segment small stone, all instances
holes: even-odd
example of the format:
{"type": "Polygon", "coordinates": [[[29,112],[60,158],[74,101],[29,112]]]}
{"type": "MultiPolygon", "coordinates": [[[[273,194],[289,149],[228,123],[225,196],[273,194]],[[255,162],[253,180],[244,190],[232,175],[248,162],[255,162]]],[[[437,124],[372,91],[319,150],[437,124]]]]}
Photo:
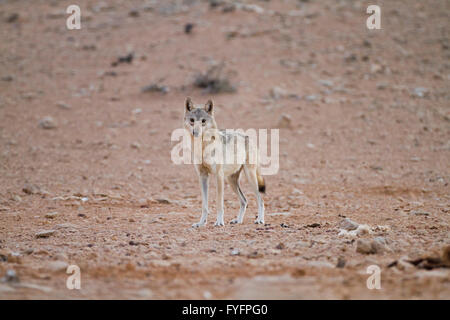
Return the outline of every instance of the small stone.
{"type": "Polygon", "coordinates": [[[322,226],[318,223],[313,223],[308,225],[304,226],[307,228],[316,228],[322,226]]]}
{"type": "Polygon", "coordinates": [[[138,142],[135,142],[131,143],[131,148],[136,149],[140,149],[141,147],[141,146],[138,142]]]}
{"type": "Polygon", "coordinates": [[[12,269],[8,269],[6,272],[5,276],[1,279],[3,281],[1,282],[10,283],[18,283],[19,281],[19,279],[16,272],[12,269]]]}
{"type": "Polygon", "coordinates": [[[58,212],[49,212],[51,213],[47,213],[45,216],[45,218],[52,219],[53,219],[58,216],[58,212]]]}
{"type": "Polygon", "coordinates": [[[289,129],[292,128],[291,123],[292,122],[291,119],[290,115],[284,114],[282,114],[279,119],[278,122],[277,127],[280,128],[285,128],[289,129]]]}
{"type": "Polygon", "coordinates": [[[420,98],[424,98],[428,96],[429,92],[428,88],[418,87],[414,89],[413,94],[418,97],[420,98]]]}
{"type": "Polygon", "coordinates": [[[10,263],[16,263],[20,264],[21,262],[21,254],[17,252],[10,252],[7,257],[7,261],[10,263]]]}
{"type": "Polygon", "coordinates": [[[68,263],[64,261],[52,261],[47,265],[47,269],[54,272],[59,272],[63,271],[65,272],[68,266],[68,263]]]}
{"type": "Polygon", "coordinates": [[[386,247],[386,239],[382,237],[376,237],[376,238],[372,240],[364,239],[358,239],[356,245],[357,245],[356,250],[358,252],[364,254],[373,254],[380,253],[384,251],[386,247]]]}
{"type": "Polygon", "coordinates": [[[318,83],[326,87],[333,87],[334,84],[333,81],[329,80],[319,80],[318,83]]]}
{"type": "Polygon", "coordinates": [[[25,184],[23,188],[22,187],[22,191],[26,194],[32,195],[33,194],[38,194],[40,193],[40,189],[37,185],[31,184],[25,184]]]}
{"type": "Polygon", "coordinates": [[[355,230],[358,228],[359,224],[348,218],[343,219],[340,224],[340,228],[341,228],[348,231],[355,230]]]}
{"type": "Polygon", "coordinates": [[[273,87],[270,92],[270,95],[273,99],[278,100],[287,96],[288,95],[287,91],[279,87],[273,87]]]}
{"type": "Polygon", "coordinates": [[[12,23],[18,21],[19,17],[19,14],[17,13],[13,13],[11,14],[6,18],[6,22],[8,23],[12,23]]]}
{"type": "Polygon", "coordinates": [[[53,235],[56,231],[54,230],[45,230],[41,231],[35,234],[36,238],[47,238],[53,235]]]}
{"type": "Polygon", "coordinates": [[[170,201],[167,199],[163,198],[160,198],[156,199],[157,202],[161,204],[170,204],[170,201]]]}
{"type": "Polygon", "coordinates": [[[423,211],[418,211],[414,210],[409,213],[417,216],[429,216],[430,214],[429,212],[423,211]]]}
{"type": "Polygon", "coordinates": [[[240,251],[238,249],[234,249],[231,251],[231,255],[233,256],[237,256],[240,255],[240,251]]]}
{"type": "Polygon", "coordinates": [[[370,240],[364,239],[358,239],[356,245],[356,251],[363,254],[373,254],[375,253],[370,240]]]}
{"type": "Polygon", "coordinates": [[[139,17],[139,15],[140,15],[138,10],[137,9],[133,9],[129,11],[129,16],[132,17],[139,17]]]}
{"type": "Polygon", "coordinates": [[[56,105],[57,107],[63,109],[67,109],[65,110],[72,108],[69,105],[61,101],[57,102],[56,105]]]}
{"type": "Polygon", "coordinates": [[[185,24],[184,28],[184,32],[187,34],[190,34],[191,33],[194,26],[194,24],[192,23],[189,23],[185,24]]]}
{"type": "Polygon", "coordinates": [[[275,248],[279,250],[285,249],[285,247],[284,243],[279,243],[275,248]]]}
{"type": "Polygon", "coordinates": [[[315,95],[308,95],[305,97],[306,101],[311,102],[315,101],[316,99],[317,101],[317,96],[315,95]]]}
{"type": "Polygon", "coordinates": [[[372,246],[375,252],[376,253],[380,253],[386,250],[387,242],[385,238],[383,237],[376,237],[372,242],[372,246]]]}
{"type": "Polygon", "coordinates": [[[57,127],[57,123],[56,122],[52,117],[48,116],[46,117],[45,117],[39,121],[39,127],[43,129],[54,129],[57,127]]]}
{"type": "Polygon", "coordinates": [[[336,268],[344,268],[346,264],[346,260],[342,257],[339,257],[336,265],[336,268]]]}
{"type": "Polygon", "coordinates": [[[253,252],[247,255],[248,258],[252,259],[259,258],[260,258],[264,256],[256,251],[253,252]]]}

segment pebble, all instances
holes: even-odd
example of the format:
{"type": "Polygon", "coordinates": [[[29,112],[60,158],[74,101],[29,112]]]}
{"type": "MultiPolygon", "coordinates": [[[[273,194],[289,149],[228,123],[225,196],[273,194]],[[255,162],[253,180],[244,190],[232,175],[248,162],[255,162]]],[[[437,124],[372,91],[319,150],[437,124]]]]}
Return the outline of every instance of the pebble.
{"type": "Polygon", "coordinates": [[[57,215],[58,217],[58,212],[49,212],[51,213],[47,213],[45,216],[45,218],[52,219],[54,219],[57,215]]]}
{"type": "Polygon", "coordinates": [[[39,121],[39,127],[43,129],[53,129],[57,128],[57,124],[55,120],[52,117],[48,116],[46,117],[45,117],[39,121]]]}
{"type": "Polygon", "coordinates": [[[346,218],[342,220],[340,224],[340,228],[341,228],[348,231],[355,230],[358,228],[359,224],[352,220],[348,218],[346,218]]]}
{"type": "Polygon", "coordinates": [[[231,255],[233,256],[237,256],[240,255],[240,251],[238,249],[234,249],[231,251],[231,255]]]}
{"type": "Polygon", "coordinates": [[[69,105],[61,101],[60,101],[56,103],[56,106],[59,108],[67,110],[71,108],[69,105]]]}
{"type": "Polygon", "coordinates": [[[54,230],[45,230],[41,231],[35,234],[36,238],[47,238],[53,235],[56,231],[54,230]]]}
{"type": "Polygon", "coordinates": [[[3,281],[1,282],[10,283],[18,283],[19,281],[19,279],[16,272],[12,269],[8,269],[6,272],[5,276],[1,279],[3,281]]]}
{"type": "Polygon", "coordinates": [[[68,263],[64,261],[52,261],[48,263],[47,268],[49,270],[54,272],[58,272],[63,271],[65,272],[68,266],[68,263]]]}
{"type": "Polygon", "coordinates": [[[273,87],[270,91],[270,95],[273,99],[278,100],[287,96],[288,95],[287,91],[281,88],[282,87],[275,86],[277,87],[273,87]]]}
{"type": "Polygon", "coordinates": [[[282,114],[279,119],[277,125],[278,128],[288,128],[286,129],[292,128],[291,121],[292,123],[291,116],[287,114],[282,114]]]}
{"type": "Polygon", "coordinates": [[[373,254],[380,253],[384,251],[386,247],[386,242],[385,238],[381,237],[376,238],[372,240],[366,239],[358,239],[356,243],[356,251],[363,254],[373,254]]]}

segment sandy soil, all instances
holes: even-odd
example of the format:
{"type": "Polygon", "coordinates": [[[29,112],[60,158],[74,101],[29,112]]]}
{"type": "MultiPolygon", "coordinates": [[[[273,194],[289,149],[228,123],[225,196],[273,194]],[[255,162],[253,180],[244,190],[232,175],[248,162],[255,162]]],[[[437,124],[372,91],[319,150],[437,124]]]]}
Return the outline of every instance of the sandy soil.
{"type": "MultiPolygon", "coordinates": [[[[275,298],[298,299],[450,299],[450,274],[448,261],[423,263],[417,259],[439,255],[450,243],[450,103],[449,1],[376,1],[382,8],[382,30],[367,30],[366,1],[253,1],[259,8],[221,4],[212,8],[207,1],[76,1],[81,8],[82,30],[67,30],[65,8],[75,1],[0,1],[0,279],[0,299],[62,298],[197,299],[275,298]],[[171,132],[182,125],[183,101],[187,95],[200,104],[212,97],[216,106],[216,119],[221,128],[278,128],[281,114],[290,116],[289,127],[280,131],[280,169],[277,175],[266,176],[266,226],[255,225],[256,203],[244,180],[242,185],[250,204],[243,224],[215,228],[215,182],[211,186],[211,215],[205,228],[190,228],[200,217],[200,191],[193,167],[171,163],[171,132]],[[220,62],[237,92],[212,94],[193,86],[195,76],[220,62]],[[81,290],[66,289],[66,265],[78,265],[81,269],[81,290]],[[366,267],[377,264],[381,270],[381,290],[368,290],[366,267]],[[345,217],[367,226],[366,234],[340,235],[345,217]],[[142,88],[156,83],[169,92],[141,92],[142,88]],[[134,55],[131,63],[111,64],[132,51],[134,55]],[[364,253],[356,248],[368,243],[373,253],[364,253]],[[53,230],[47,238],[35,237],[42,230],[53,230]],[[184,31],[187,23],[194,24],[189,34],[184,31]]],[[[225,200],[225,223],[236,217],[238,201],[227,185],[225,200]]]]}

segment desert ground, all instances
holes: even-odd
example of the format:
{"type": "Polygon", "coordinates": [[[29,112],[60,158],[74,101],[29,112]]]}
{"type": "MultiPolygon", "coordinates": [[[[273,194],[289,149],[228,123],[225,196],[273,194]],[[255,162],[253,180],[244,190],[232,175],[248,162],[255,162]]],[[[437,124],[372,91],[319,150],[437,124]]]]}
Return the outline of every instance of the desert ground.
{"type": "Polygon", "coordinates": [[[410,1],[293,1],[118,1],[0,1],[0,299],[450,299],[450,0],[410,1]],[[225,227],[213,227],[216,211],[214,178],[210,186],[210,212],[207,227],[191,228],[201,215],[200,185],[192,165],[176,165],[171,161],[172,131],[182,127],[185,97],[189,96],[200,105],[212,98],[219,128],[280,128],[279,173],[265,176],[266,225],[255,225],[256,200],[244,178],[240,183],[250,203],[243,224],[229,225],[239,210],[238,200],[228,185],[225,190],[225,227]],[[81,30],[68,30],[66,8],[73,3],[81,8],[81,30]],[[381,29],[368,30],[366,7],[372,3],[381,7],[381,29]],[[80,267],[81,290],[66,288],[68,265],[80,267]],[[381,289],[368,289],[368,266],[379,266],[381,289]]]}

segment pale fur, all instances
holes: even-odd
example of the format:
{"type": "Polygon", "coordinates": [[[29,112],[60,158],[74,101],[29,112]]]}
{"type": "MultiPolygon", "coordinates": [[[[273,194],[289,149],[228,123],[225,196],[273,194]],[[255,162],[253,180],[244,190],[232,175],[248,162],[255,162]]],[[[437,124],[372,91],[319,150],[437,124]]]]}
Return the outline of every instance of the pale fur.
{"type": "MultiPolygon", "coordinates": [[[[199,222],[192,225],[194,228],[206,225],[208,212],[208,188],[210,176],[215,176],[217,184],[217,218],[214,226],[224,226],[224,182],[226,178],[232,189],[238,196],[240,203],[240,208],[238,216],[229,223],[242,223],[247,206],[247,201],[239,185],[240,172],[244,171],[246,177],[250,185],[256,196],[258,207],[258,215],[255,223],[260,224],[264,224],[264,203],[259,189],[265,190],[265,184],[264,180],[259,173],[258,161],[254,164],[247,163],[241,164],[226,164],[210,163],[204,161],[200,164],[194,165],[198,176],[202,195],[202,214],[199,222]]],[[[184,128],[189,132],[193,143],[195,137],[203,135],[207,129],[218,130],[214,117],[214,108],[211,99],[203,106],[199,107],[195,107],[190,98],[187,98],[185,104],[184,128]]],[[[202,159],[210,157],[206,152],[208,143],[202,142],[202,159]]],[[[217,131],[222,138],[225,136],[224,144],[228,143],[225,133],[217,131]]]]}

